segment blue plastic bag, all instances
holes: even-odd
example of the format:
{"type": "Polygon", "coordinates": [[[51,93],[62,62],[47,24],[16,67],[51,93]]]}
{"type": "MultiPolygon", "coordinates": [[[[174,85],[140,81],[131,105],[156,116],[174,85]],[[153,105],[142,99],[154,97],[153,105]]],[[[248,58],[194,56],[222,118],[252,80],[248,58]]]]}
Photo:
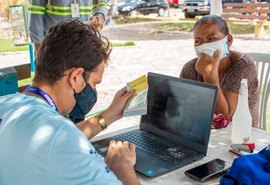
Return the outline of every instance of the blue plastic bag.
{"type": "Polygon", "coordinates": [[[239,157],[234,160],[232,165],[230,171],[223,176],[220,180],[220,185],[266,185],[270,184],[270,145],[269,145],[258,153],[256,154],[244,155],[246,156],[239,157]]]}

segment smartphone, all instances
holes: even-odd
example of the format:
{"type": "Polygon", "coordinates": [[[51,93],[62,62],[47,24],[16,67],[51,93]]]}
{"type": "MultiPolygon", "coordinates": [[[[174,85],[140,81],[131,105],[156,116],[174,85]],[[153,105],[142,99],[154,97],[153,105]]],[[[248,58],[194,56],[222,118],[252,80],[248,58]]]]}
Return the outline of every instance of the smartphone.
{"type": "Polygon", "coordinates": [[[219,175],[224,173],[230,169],[231,163],[225,161],[220,159],[215,159],[210,161],[195,167],[184,172],[185,174],[186,175],[198,181],[203,182],[214,176],[219,174],[219,175]]]}

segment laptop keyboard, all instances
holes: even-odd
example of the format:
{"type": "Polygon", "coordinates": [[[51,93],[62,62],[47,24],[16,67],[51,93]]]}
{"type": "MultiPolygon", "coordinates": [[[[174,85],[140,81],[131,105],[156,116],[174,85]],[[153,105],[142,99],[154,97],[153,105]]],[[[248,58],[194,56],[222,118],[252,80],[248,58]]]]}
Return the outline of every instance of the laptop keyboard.
{"type": "Polygon", "coordinates": [[[179,145],[166,143],[161,141],[156,138],[138,130],[137,130],[130,132],[126,133],[116,136],[112,137],[116,140],[123,141],[128,141],[128,142],[136,144],[136,147],[152,156],[156,156],[162,160],[167,161],[170,163],[175,164],[180,163],[182,159],[184,159],[188,157],[196,155],[197,152],[190,150],[184,148],[180,146],[179,145]]]}

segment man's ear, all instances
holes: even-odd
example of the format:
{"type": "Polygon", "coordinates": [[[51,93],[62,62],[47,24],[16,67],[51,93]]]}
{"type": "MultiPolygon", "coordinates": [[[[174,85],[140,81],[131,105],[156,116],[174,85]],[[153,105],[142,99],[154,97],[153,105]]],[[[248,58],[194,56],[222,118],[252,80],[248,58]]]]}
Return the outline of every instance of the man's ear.
{"type": "Polygon", "coordinates": [[[83,79],[83,75],[84,69],[82,68],[76,68],[74,69],[70,72],[69,79],[68,78],[70,85],[71,83],[71,87],[77,92],[78,91],[79,93],[81,89],[85,83],[83,79]]]}
{"type": "Polygon", "coordinates": [[[233,37],[230,33],[227,37],[228,42],[228,46],[231,47],[233,42],[233,37]]]}

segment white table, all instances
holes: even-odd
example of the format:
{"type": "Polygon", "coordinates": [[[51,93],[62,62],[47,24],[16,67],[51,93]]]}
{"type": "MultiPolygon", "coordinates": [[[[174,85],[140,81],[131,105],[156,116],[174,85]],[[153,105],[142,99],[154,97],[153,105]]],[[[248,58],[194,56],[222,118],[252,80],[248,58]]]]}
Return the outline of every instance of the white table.
{"type": "MultiPolygon", "coordinates": [[[[200,160],[196,162],[183,167],[171,172],[164,175],[159,176],[155,178],[148,178],[142,175],[138,174],[140,181],[143,185],[190,185],[203,184],[208,185],[219,184],[219,177],[210,180],[204,183],[198,182],[184,175],[184,171],[186,170],[215,158],[220,158],[231,163],[236,157],[238,157],[228,151],[230,147],[230,139],[231,137],[230,132],[231,128],[230,126],[224,129],[214,130],[211,131],[210,141],[208,149],[207,156],[200,160]]],[[[139,127],[139,118],[125,118],[112,125],[106,130],[101,133],[91,140],[92,141],[100,140],[100,139],[111,136],[121,133],[136,129],[139,127]]],[[[259,129],[252,128],[252,132],[251,141],[255,142],[256,150],[261,150],[270,143],[270,132],[259,129]]]]}

